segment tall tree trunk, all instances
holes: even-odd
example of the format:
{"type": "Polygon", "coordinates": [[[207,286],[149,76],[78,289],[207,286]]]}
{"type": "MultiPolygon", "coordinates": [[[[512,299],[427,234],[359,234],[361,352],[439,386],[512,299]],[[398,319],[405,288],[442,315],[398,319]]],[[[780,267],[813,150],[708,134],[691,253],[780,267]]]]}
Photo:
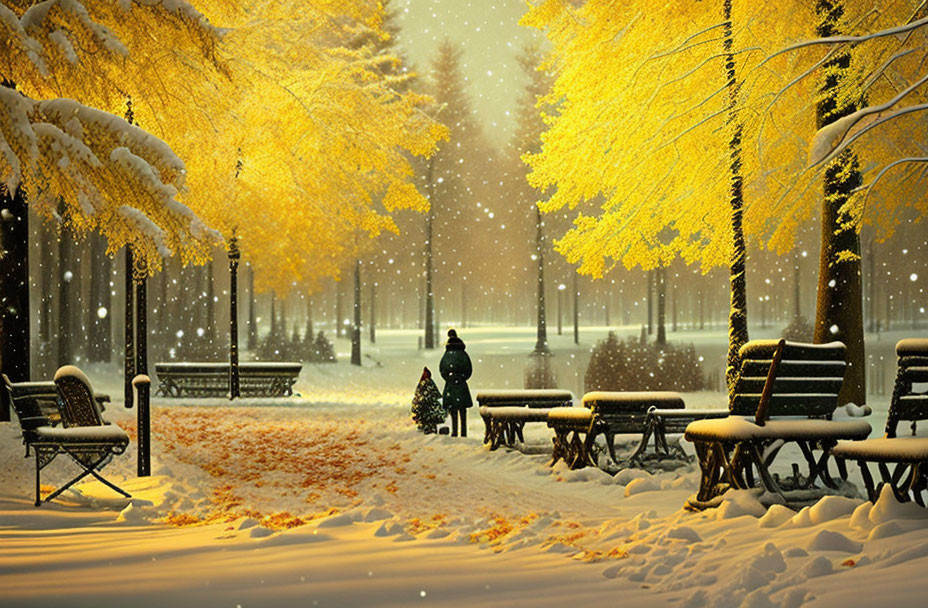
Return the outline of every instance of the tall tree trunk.
{"type": "Polygon", "coordinates": [[[105,242],[100,235],[91,235],[91,251],[90,255],[92,268],[91,277],[91,286],[89,313],[91,323],[89,329],[90,342],[89,357],[90,361],[99,362],[109,361],[111,354],[111,290],[110,283],[112,262],[105,250],[105,242]]]}
{"type": "Polygon", "coordinates": [[[537,310],[536,343],[532,354],[541,355],[550,354],[547,341],[545,295],[544,266],[544,242],[543,223],[540,209],[535,205],[536,219],[536,250],[537,272],[537,295],[536,304],[537,310]]]}
{"type": "MultiPolygon", "coordinates": [[[[24,382],[30,380],[30,318],[28,246],[29,242],[28,209],[24,192],[19,189],[12,193],[0,185],[0,241],[6,253],[0,257],[0,372],[5,374],[14,382],[24,382]]],[[[7,395],[5,389],[0,396],[0,420],[10,420],[10,404],[6,402],[7,395]]]]}
{"type": "Polygon", "coordinates": [[[425,335],[424,340],[426,349],[435,349],[434,304],[433,279],[433,239],[434,233],[433,228],[435,213],[434,187],[433,178],[434,156],[429,159],[426,180],[429,202],[430,206],[426,217],[425,252],[425,300],[424,323],[425,335]]]}
{"type": "Polygon", "coordinates": [[[313,318],[312,310],[313,306],[311,297],[306,297],[306,324],[304,336],[304,343],[309,346],[313,345],[314,333],[313,323],[312,316],[313,318]]]}
{"type": "Polygon", "coordinates": [[[794,290],[793,299],[794,309],[793,316],[797,319],[801,317],[801,281],[800,262],[801,258],[797,252],[794,259],[795,266],[794,271],[794,290]]]}
{"type": "Polygon", "coordinates": [[[213,262],[211,261],[206,264],[206,294],[205,299],[206,307],[205,311],[206,315],[204,338],[207,343],[207,348],[210,353],[217,351],[216,347],[217,343],[216,310],[215,293],[215,271],[213,262]]]}
{"type": "Polygon", "coordinates": [[[73,242],[70,249],[71,255],[67,270],[71,271],[72,275],[70,291],[69,312],[71,316],[69,326],[71,333],[70,345],[72,356],[72,363],[86,357],[88,350],[88,341],[83,338],[87,335],[86,318],[86,303],[83,293],[84,280],[83,265],[84,258],[86,257],[87,243],[86,238],[78,242],[73,242]]]}
{"type": "Polygon", "coordinates": [[[574,341],[576,345],[579,345],[579,283],[578,274],[575,270],[573,274],[573,301],[574,341]]]}
{"type": "Polygon", "coordinates": [[[230,278],[229,300],[230,310],[229,339],[229,360],[230,364],[229,381],[229,394],[230,400],[240,397],[239,348],[238,313],[238,269],[240,257],[240,253],[234,231],[229,243],[228,255],[230,278]]]}
{"type": "Polygon", "coordinates": [[[723,50],[726,55],[724,67],[729,99],[729,110],[726,122],[731,133],[729,143],[730,196],[729,200],[731,233],[731,248],[729,266],[730,296],[729,319],[729,345],[727,359],[726,376],[729,392],[733,391],[740,365],[740,349],[749,339],[747,320],[746,255],[746,245],[742,226],[743,218],[743,184],[741,155],[743,126],[737,116],[737,104],[740,85],[737,82],[734,56],[732,52],[733,42],[733,30],[731,20],[732,0],[724,0],[723,5],[724,26],[723,31],[723,50]]]}
{"type": "Polygon", "coordinates": [[[74,275],[71,269],[73,262],[73,243],[70,231],[67,227],[62,203],[59,207],[59,214],[62,218],[59,236],[58,297],[58,336],[57,363],[58,367],[75,363],[72,345],[72,334],[74,329],[71,324],[73,319],[72,310],[73,302],[72,292],[74,280],[74,275]]]}
{"type": "Polygon", "coordinates": [[[649,270],[646,275],[647,293],[646,291],[647,309],[647,335],[653,335],[653,298],[655,290],[655,270],[649,270]]]}
{"type": "Polygon", "coordinates": [[[372,281],[370,286],[369,321],[369,332],[370,341],[372,344],[376,343],[376,311],[375,307],[376,289],[376,282],[372,281]]]}
{"type": "MultiPolygon", "coordinates": [[[[862,405],[866,402],[865,377],[865,361],[862,310],[862,295],[859,236],[855,228],[841,228],[846,217],[839,212],[851,193],[862,183],[857,156],[847,149],[825,169],[821,232],[821,242],[814,342],[821,343],[839,340],[847,346],[848,368],[839,398],[839,404],[851,402],[862,405]],[[851,252],[853,259],[839,260],[838,255],[843,252],[851,252]]],[[[827,73],[816,108],[817,127],[821,128],[857,110],[857,104],[838,99],[836,90],[844,73],[849,69],[851,59],[849,53],[841,53],[823,66],[827,73]]],[[[816,0],[815,8],[820,20],[815,34],[822,37],[839,35],[838,27],[844,13],[842,3],[831,0],[816,0]]]]}
{"type": "Polygon", "coordinates": [[[133,277],[135,264],[131,246],[127,245],[125,249],[125,268],[124,272],[125,292],[125,299],[124,318],[125,322],[124,341],[124,406],[129,407],[133,399],[133,388],[131,383],[136,373],[136,351],[135,332],[136,328],[135,317],[135,282],[133,277]]]}
{"type": "Polygon", "coordinates": [[[657,295],[657,331],[656,344],[661,345],[666,345],[666,269],[660,266],[656,271],[657,295]]]}
{"type": "Polygon", "coordinates": [[[344,318],[344,303],[342,285],[341,281],[335,282],[336,298],[336,309],[335,313],[336,331],[336,336],[344,336],[346,330],[343,322],[344,318]]]}
{"type": "Polygon", "coordinates": [[[677,332],[678,330],[677,308],[678,302],[678,294],[677,285],[675,284],[672,289],[671,301],[672,317],[672,321],[671,332],[677,332]]]}
{"type": "Polygon", "coordinates": [[[249,265],[249,309],[247,346],[248,350],[254,352],[257,348],[258,339],[257,322],[257,314],[256,309],[257,305],[254,286],[254,269],[249,265]]]}
{"type": "Polygon", "coordinates": [[[354,273],[354,291],[353,318],[351,338],[351,365],[361,366],[361,311],[362,307],[361,298],[361,262],[358,258],[355,263],[354,273]]]}
{"type": "Polygon", "coordinates": [[[867,275],[867,300],[868,304],[867,309],[867,331],[872,333],[877,331],[876,313],[877,307],[877,303],[875,294],[876,272],[874,245],[875,238],[871,236],[868,242],[867,263],[868,270],[867,275]]]}

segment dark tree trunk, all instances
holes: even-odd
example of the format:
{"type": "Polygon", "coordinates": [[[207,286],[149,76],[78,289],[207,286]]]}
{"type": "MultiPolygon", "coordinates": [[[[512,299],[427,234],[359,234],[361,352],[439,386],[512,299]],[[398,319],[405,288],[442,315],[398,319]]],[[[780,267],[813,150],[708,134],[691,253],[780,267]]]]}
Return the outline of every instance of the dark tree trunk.
{"type": "Polygon", "coordinates": [[[578,272],[573,272],[573,303],[574,341],[576,345],[579,345],[579,295],[578,272]]]}
{"type": "Polygon", "coordinates": [[[344,301],[342,285],[341,281],[335,283],[336,295],[336,309],[335,313],[336,329],[336,336],[343,337],[346,333],[346,328],[343,322],[344,318],[344,301]]]}
{"type": "Polygon", "coordinates": [[[434,156],[429,159],[426,181],[429,192],[428,196],[430,206],[426,217],[425,270],[425,279],[424,344],[426,349],[435,349],[434,304],[433,281],[433,227],[435,212],[434,187],[433,178],[434,156]]]}
{"type": "Polygon", "coordinates": [[[204,338],[207,342],[207,348],[210,353],[217,351],[216,345],[218,341],[217,338],[215,290],[215,274],[214,265],[211,260],[206,266],[206,294],[205,301],[206,307],[205,311],[206,315],[204,338]]]}
{"type": "Polygon", "coordinates": [[[375,307],[376,287],[376,283],[372,281],[370,288],[369,319],[370,341],[372,344],[376,343],[376,311],[375,307]]]}
{"type": "Polygon", "coordinates": [[[105,362],[110,360],[112,348],[111,341],[111,289],[110,284],[112,260],[106,255],[104,238],[95,234],[91,238],[91,286],[89,313],[90,322],[89,333],[90,338],[89,359],[94,362],[105,362]]]}
{"type": "Polygon", "coordinates": [[[39,325],[40,331],[40,340],[47,349],[51,339],[51,313],[53,299],[51,295],[52,289],[51,277],[56,273],[52,250],[54,245],[53,233],[46,224],[38,226],[41,237],[41,255],[39,285],[41,302],[39,325]]]}
{"type": "Polygon", "coordinates": [[[70,250],[71,258],[67,263],[67,268],[72,274],[70,290],[69,311],[71,317],[69,324],[71,335],[69,344],[72,357],[71,363],[85,358],[88,352],[87,331],[85,324],[87,320],[86,313],[86,303],[83,296],[83,287],[84,283],[82,268],[87,247],[86,238],[78,242],[72,242],[70,250]]]}
{"type": "Polygon", "coordinates": [[[230,317],[229,334],[230,338],[229,357],[230,364],[229,383],[229,389],[230,400],[240,397],[239,354],[238,311],[238,289],[237,272],[240,258],[240,254],[237,243],[237,239],[233,236],[230,241],[228,254],[230,277],[230,317]]]}
{"type": "MultiPolygon", "coordinates": [[[[29,242],[28,219],[28,209],[24,192],[19,189],[12,193],[0,186],[0,207],[4,212],[0,220],[0,241],[5,252],[0,258],[0,372],[5,374],[14,382],[24,382],[30,380],[30,323],[28,246],[29,242]]],[[[6,390],[0,392],[0,420],[10,420],[10,406],[7,402],[6,390]]]]}
{"type": "Polygon", "coordinates": [[[653,299],[655,291],[655,270],[651,270],[647,271],[646,278],[647,291],[646,295],[647,305],[647,335],[653,335],[653,299]]]}
{"type": "Polygon", "coordinates": [[[543,223],[540,209],[535,205],[536,217],[536,244],[537,278],[537,304],[536,343],[532,354],[545,355],[550,353],[547,341],[545,295],[544,266],[544,240],[543,223]]]}
{"type": "MultiPolygon", "coordinates": [[[[851,402],[862,405],[866,402],[865,377],[865,351],[863,335],[861,269],[859,235],[854,228],[841,227],[846,218],[839,212],[851,193],[862,183],[857,156],[847,149],[825,169],[822,215],[821,243],[814,341],[820,343],[839,340],[847,346],[848,368],[839,398],[839,404],[851,402]],[[855,256],[852,260],[839,261],[838,257],[841,252],[849,252],[855,256]]],[[[857,110],[857,104],[838,100],[836,91],[843,74],[850,68],[850,55],[843,52],[825,64],[826,76],[816,108],[817,126],[821,128],[857,110]]],[[[840,34],[837,27],[843,16],[843,4],[830,0],[816,0],[816,11],[821,21],[815,33],[823,38],[840,34]]]]}
{"type": "Polygon", "coordinates": [[[249,265],[249,309],[247,346],[248,350],[254,352],[257,348],[258,339],[257,324],[256,301],[254,283],[254,269],[249,265]]]}
{"type": "Polygon", "coordinates": [[[867,262],[867,266],[868,270],[867,275],[867,331],[872,333],[878,331],[876,319],[877,302],[875,292],[876,277],[874,243],[875,239],[871,237],[868,243],[867,262]]]}
{"type": "Polygon", "coordinates": [[[58,367],[74,363],[74,354],[72,346],[72,338],[73,328],[71,324],[74,317],[70,308],[74,305],[72,295],[73,273],[70,269],[73,262],[73,244],[70,232],[65,223],[63,205],[58,209],[62,219],[62,223],[59,234],[59,259],[58,274],[59,278],[58,293],[58,336],[57,363],[58,367]]]}
{"type": "Polygon", "coordinates": [[[306,325],[304,337],[304,341],[308,344],[312,344],[314,335],[314,331],[312,317],[312,298],[307,296],[306,303],[306,325]]]}
{"type": "Polygon", "coordinates": [[[729,110],[727,124],[731,134],[729,142],[730,196],[729,200],[731,233],[731,249],[729,265],[730,296],[729,315],[729,345],[727,358],[726,377],[729,391],[733,391],[740,364],[740,349],[749,339],[747,320],[746,255],[746,247],[743,229],[743,184],[741,155],[743,126],[737,116],[737,103],[739,88],[736,76],[734,55],[732,54],[733,40],[733,30],[731,21],[732,5],[731,0],[724,0],[723,5],[724,28],[723,33],[723,50],[726,55],[724,67],[729,99],[729,110]]]}
{"type": "Polygon", "coordinates": [[[361,262],[359,258],[355,263],[354,274],[353,272],[354,286],[353,318],[351,338],[351,365],[361,366],[361,312],[362,308],[361,297],[361,262]]]}
{"type": "Polygon", "coordinates": [[[678,291],[675,285],[672,289],[671,303],[672,313],[672,327],[671,332],[678,332],[677,310],[678,300],[678,291]]]}
{"type": "Polygon", "coordinates": [[[666,327],[665,323],[666,319],[666,269],[663,267],[659,267],[655,274],[657,286],[657,331],[656,344],[661,345],[666,344],[666,327]]]}
{"type": "Polygon", "coordinates": [[[801,257],[797,254],[795,257],[794,282],[794,288],[793,301],[794,307],[793,316],[797,319],[801,317],[801,297],[800,284],[801,280],[800,263],[801,257]]]}
{"type": "Polygon", "coordinates": [[[135,283],[133,278],[134,268],[134,257],[130,246],[125,246],[125,317],[124,348],[124,406],[129,408],[133,398],[132,380],[136,373],[135,318],[135,283]]]}
{"type": "Polygon", "coordinates": [[[271,341],[276,341],[278,333],[276,306],[276,293],[271,291],[270,298],[270,332],[269,336],[271,341]]]}

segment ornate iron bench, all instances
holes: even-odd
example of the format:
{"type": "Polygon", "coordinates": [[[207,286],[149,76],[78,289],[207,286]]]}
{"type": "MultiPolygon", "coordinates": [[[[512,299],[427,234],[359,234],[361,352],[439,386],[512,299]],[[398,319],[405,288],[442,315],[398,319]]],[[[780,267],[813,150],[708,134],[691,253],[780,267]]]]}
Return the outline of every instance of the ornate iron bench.
{"type": "MultiPolygon", "coordinates": [[[[187,397],[229,397],[229,364],[213,362],[181,362],[179,363],[156,363],[155,370],[159,383],[157,394],[164,397],[182,398],[187,397]]],[[[240,396],[245,397],[285,397],[294,395],[293,389],[303,365],[298,362],[245,362],[239,364],[240,378],[240,396]]]]}
{"type": "Polygon", "coordinates": [[[492,451],[503,445],[513,446],[517,440],[524,443],[524,425],[531,422],[546,422],[548,412],[551,408],[569,406],[574,402],[572,392],[552,389],[538,389],[536,390],[504,390],[482,391],[477,394],[476,398],[480,407],[479,411],[485,425],[484,443],[489,445],[492,451]]]}
{"type": "Polygon", "coordinates": [[[898,369],[884,436],[860,441],[840,441],[832,450],[833,457],[840,460],[852,460],[858,463],[867,492],[869,500],[876,502],[883,485],[888,483],[899,501],[904,502],[912,499],[921,506],[926,506],[923,494],[928,488],[928,437],[915,437],[917,421],[928,419],[928,395],[924,389],[916,393],[912,385],[928,383],[928,339],[905,339],[897,343],[898,369]],[[911,437],[897,436],[897,427],[901,421],[911,421],[911,437]],[[882,481],[876,486],[868,463],[877,464],[882,481]],[[890,465],[895,465],[891,472],[890,465]]]}
{"type": "Polygon", "coordinates": [[[682,409],[661,409],[653,406],[648,410],[645,420],[642,437],[637,448],[629,459],[631,466],[642,467],[652,460],[660,461],[673,460],[688,462],[693,458],[687,455],[678,441],[668,442],[667,435],[679,435],[678,439],[682,438],[686,428],[693,421],[726,417],[729,413],[727,409],[710,409],[704,410],[682,409]],[[654,448],[652,452],[648,452],[648,446],[652,438],[654,448]]]}
{"type": "Polygon", "coordinates": [[[80,370],[72,366],[64,366],[55,374],[55,384],[58,390],[61,427],[52,427],[34,399],[15,396],[8,378],[3,376],[4,385],[20,423],[27,459],[31,454],[35,460],[35,507],[52,500],[90,474],[112,489],[127,497],[128,493],[101,476],[99,472],[116,455],[124,453],[129,443],[129,436],[120,427],[106,423],[100,414],[89,380],[80,370]],[[49,494],[44,500],[41,495],[41,472],[60,454],[66,454],[82,468],[81,473],[49,494]]]}
{"type": "MultiPolygon", "coordinates": [[[[702,509],[717,506],[728,488],[747,489],[755,486],[754,469],[758,473],[762,486],[788,504],[798,504],[785,495],[785,482],[778,480],[769,470],[784,444],[793,443],[798,445],[808,467],[807,475],[803,477],[794,463],[790,490],[810,490],[819,479],[829,488],[837,487],[828,470],[831,449],[840,440],[862,440],[869,435],[871,428],[867,422],[858,420],[830,420],[836,408],[845,370],[845,345],[839,342],[817,345],[781,341],[751,341],[741,349],[741,369],[729,402],[729,414],[726,418],[696,421],[687,426],[684,437],[695,444],[701,472],[699,492],[687,502],[687,509],[702,509]],[[816,459],[814,451],[822,453],[816,459]]],[[[846,478],[846,470],[839,465],[841,476],[846,478]]]]}
{"type": "MultiPolygon", "coordinates": [[[[58,409],[58,393],[54,381],[36,381],[32,382],[9,383],[8,387],[14,399],[31,400],[34,404],[47,419],[50,426],[57,426],[61,421],[58,409]]],[[[106,394],[95,393],[94,398],[101,412],[105,411],[105,404],[111,402],[110,396],[106,394]]]]}
{"type": "Polygon", "coordinates": [[[583,407],[559,407],[548,410],[547,421],[548,427],[554,430],[552,458],[549,464],[552,466],[560,460],[564,461],[570,469],[577,469],[589,466],[596,466],[592,451],[593,443],[590,438],[600,431],[601,420],[595,417],[590,409],[583,407]]]}
{"type": "Polygon", "coordinates": [[[611,461],[619,463],[615,453],[614,439],[616,434],[628,434],[643,435],[633,458],[641,458],[647,446],[647,437],[645,433],[647,426],[648,412],[654,408],[664,411],[684,410],[685,404],[679,393],[667,391],[595,391],[583,395],[583,405],[590,409],[599,423],[593,427],[593,433],[587,438],[591,445],[599,433],[604,435],[611,461]]]}

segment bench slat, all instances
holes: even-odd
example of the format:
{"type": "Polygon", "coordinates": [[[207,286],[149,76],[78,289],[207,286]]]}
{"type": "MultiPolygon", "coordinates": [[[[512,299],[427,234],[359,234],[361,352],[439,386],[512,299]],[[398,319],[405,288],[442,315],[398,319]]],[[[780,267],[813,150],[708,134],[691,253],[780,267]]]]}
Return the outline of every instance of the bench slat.
{"type": "MultiPolygon", "coordinates": [[[[772,394],[769,403],[768,417],[783,416],[826,416],[832,414],[837,406],[837,394],[772,394]]],[[[730,410],[733,415],[746,416],[755,415],[761,396],[760,394],[737,394],[732,401],[730,410]]]]}
{"type": "MultiPolygon", "coordinates": [[[[836,394],[840,391],[843,381],[843,377],[825,377],[819,378],[797,377],[779,377],[774,380],[773,389],[774,394],[799,394],[803,393],[824,394],[836,394]]],[[[766,377],[741,377],[736,385],[736,394],[762,394],[766,381],[766,377]]]]}
{"type": "MultiPolygon", "coordinates": [[[[842,361],[807,361],[781,360],[778,370],[777,378],[809,378],[828,377],[843,378],[847,365],[842,361]]],[[[742,366],[742,375],[746,377],[761,377],[766,378],[770,365],[770,360],[744,360],[742,366]]]]}

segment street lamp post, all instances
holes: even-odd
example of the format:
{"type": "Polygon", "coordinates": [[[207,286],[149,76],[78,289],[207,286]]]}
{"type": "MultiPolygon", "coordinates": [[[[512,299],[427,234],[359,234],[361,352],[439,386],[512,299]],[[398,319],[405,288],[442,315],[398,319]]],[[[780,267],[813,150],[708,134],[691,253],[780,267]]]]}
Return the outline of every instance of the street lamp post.
{"type": "Polygon", "coordinates": [[[230,240],[228,254],[230,277],[230,345],[229,356],[230,360],[229,377],[229,389],[230,400],[240,397],[240,383],[238,329],[237,284],[237,270],[241,256],[233,230],[233,235],[230,240]]]}

